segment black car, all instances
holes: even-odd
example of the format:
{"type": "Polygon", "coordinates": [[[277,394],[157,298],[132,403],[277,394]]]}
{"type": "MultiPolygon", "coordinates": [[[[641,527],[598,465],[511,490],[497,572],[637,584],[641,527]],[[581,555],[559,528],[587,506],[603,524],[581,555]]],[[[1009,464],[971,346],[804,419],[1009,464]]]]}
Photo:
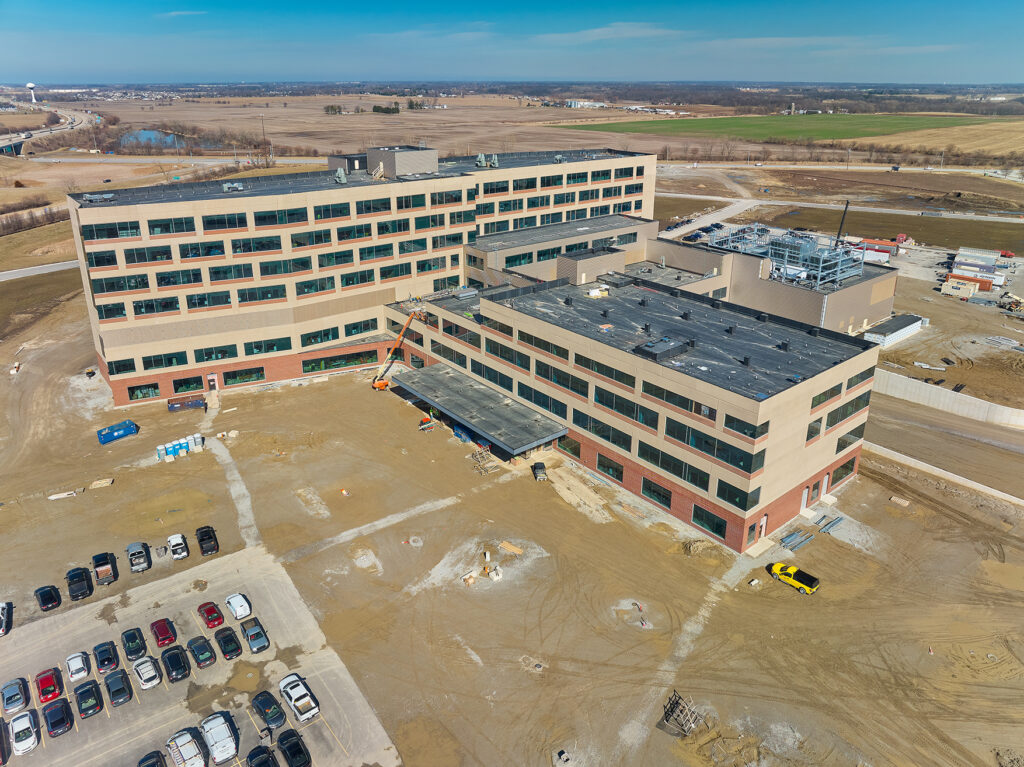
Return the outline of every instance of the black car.
{"type": "Polygon", "coordinates": [[[174,645],[164,650],[161,657],[162,661],[169,682],[176,682],[187,678],[190,674],[191,669],[187,654],[179,645],[174,645]]]}
{"type": "Polygon", "coordinates": [[[103,701],[98,684],[95,680],[90,680],[75,688],[74,692],[79,715],[83,719],[88,718],[100,712],[103,708],[103,701]]]}
{"type": "Polygon", "coordinates": [[[276,729],[282,726],[286,723],[286,717],[284,712],[276,698],[268,691],[262,691],[255,696],[251,704],[254,711],[265,724],[271,729],[276,729]]]}
{"type": "Polygon", "coordinates": [[[56,586],[49,585],[38,588],[34,593],[38,604],[42,611],[50,611],[61,605],[61,596],[59,591],[56,586]]]}
{"type": "Polygon", "coordinates": [[[140,628],[130,628],[122,633],[121,638],[121,642],[125,655],[126,660],[130,662],[137,660],[146,654],[147,648],[144,634],[140,628]]]}
{"type": "Polygon", "coordinates": [[[293,729],[280,733],[277,745],[287,767],[308,767],[311,763],[310,755],[299,733],[293,729]]]}
{"type": "Polygon", "coordinates": [[[718,231],[723,229],[726,227],[722,224],[717,222],[715,223],[710,224],[711,229],[718,231]]]}
{"type": "Polygon", "coordinates": [[[685,241],[690,242],[696,242],[701,239],[701,235],[697,234],[691,234],[681,238],[685,241]]]}
{"type": "Polygon", "coordinates": [[[199,544],[202,556],[207,556],[219,553],[219,544],[214,529],[209,526],[204,526],[196,529],[196,537],[199,544]]]}
{"type": "Polygon", "coordinates": [[[121,669],[108,675],[105,680],[105,684],[110,701],[112,706],[117,707],[128,702],[132,699],[133,692],[131,683],[125,670],[121,669]]]}
{"type": "Polygon", "coordinates": [[[51,738],[55,738],[69,731],[73,725],[73,721],[70,707],[66,699],[61,698],[47,705],[43,710],[43,718],[45,722],[48,734],[51,738]]]}
{"type": "Polygon", "coordinates": [[[242,647],[237,636],[233,628],[227,626],[218,630],[215,634],[215,639],[226,661],[231,660],[238,657],[242,651],[242,647]]]}
{"type": "Polygon", "coordinates": [[[187,647],[198,669],[202,669],[214,664],[216,661],[216,655],[211,644],[207,638],[201,636],[188,640],[187,647]]]}
{"type": "Polygon", "coordinates": [[[271,750],[264,746],[259,746],[251,751],[248,755],[246,761],[246,767],[279,767],[279,763],[271,750]]]}
{"type": "Polygon", "coordinates": [[[69,596],[72,601],[78,601],[92,595],[93,591],[92,579],[89,570],[81,567],[77,567],[67,571],[66,578],[69,596]]]}
{"type": "Polygon", "coordinates": [[[138,763],[138,767],[166,767],[166,762],[162,753],[158,751],[154,751],[145,755],[138,763]]]}
{"type": "Polygon", "coordinates": [[[119,667],[119,658],[116,647],[112,641],[107,641],[94,647],[94,653],[97,669],[100,673],[105,674],[119,667]]]}

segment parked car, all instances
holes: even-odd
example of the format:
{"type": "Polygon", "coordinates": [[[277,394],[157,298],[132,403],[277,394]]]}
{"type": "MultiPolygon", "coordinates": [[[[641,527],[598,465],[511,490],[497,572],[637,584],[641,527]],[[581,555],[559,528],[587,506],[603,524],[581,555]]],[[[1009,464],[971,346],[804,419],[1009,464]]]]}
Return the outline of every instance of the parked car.
{"type": "Polygon", "coordinates": [[[266,650],[269,646],[269,640],[258,618],[254,617],[242,622],[241,627],[243,634],[251,652],[255,654],[266,650]]]}
{"type": "Polygon", "coordinates": [[[159,684],[162,677],[158,666],[154,659],[147,656],[138,659],[134,662],[132,668],[141,690],[149,689],[159,684]]]}
{"type": "Polygon", "coordinates": [[[204,526],[196,529],[196,537],[203,557],[219,553],[219,544],[213,527],[209,526],[204,526]]]}
{"type": "Polygon", "coordinates": [[[85,678],[89,673],[89,659],[87,653],[83,652],[78,652],[67,657],[66,661],[66,665],[68,672],[68,681],[73,682],[85,678]]]}
{"type": "Polygon", "coordinates": [[[683,237],[683,241],[690,242],[696,242],[701,239],[701,235],[697,234],[691,234],[683,237]]]}
{"type": "Polygon", "coordinates": [[[253,710],[259,718],[271,730],[282,727],[286,722],[286,716],[278,701],[270,691],[262,691],[255,696],[252,701],[251,706],[253,710]]]}
{"type": "Polygon", "coordinates": [[[188,658],[184,650],[179,645],[173,645],[163,651],[161,658],[169,682],[175,682],[183,680],[189,676],[191,670],[188,658]]]}
{"type": "Polygon", "coordinates": [[[69,731],[73,725],[73,721],[72,716],[68,702],[65,699],[61,698],[47,705],[43,710],[43,717],[49,737],[55,738],[69,731]]]}
{"type": "Polygon", "coordinates": [[[192,656],[197,668],[201,669],[206,668],[212,665],[216,662],[216,654],[209,640],[204,637],[196,637],[189,640],[186,646],[192,656]]]}
{"type": "Polygon", "coordinates": [[[93,591],[93,587],[90,572],[85,568],[77,567],[68,571],[66,575],[66,581],[68,589],[69,598],[73,601],[78,601],[92,595],[93,591]]]}
{"type": "Polygon", "coordinates": [[[96,668],[102,675],[119,668],[119,657],[116,647],[112,641],[108,641],[95,646],[93,651],[96,661],[96,668]]]}
{"type": "Polygon", "coordinates": [[[92,556],[92,564],[96,583],[100,585],[109,585],[113,583],[117,580],[118,576],[116,564],[116,559],[112,553],[107,552],[98,554],[92,556]]]}
{"type": "Polygon", "coordinates": [[[34,711],[30,710],[16,716],[11,720],[9,730],[14,755],[23,755],[32,751],[39,744],[39,735],[34,711]]]}
{"type": "Polygon", "coordinates": [[[60,606],[61,602],[61,596],[59,591],[56,586],[48,585],[38,588],[34,593],[35,597],[40,608],[43,612],[52,610],[60,606]]]}
{"type": "Polygon", "coordinates": [[[204,740],[208,748],[214,764],[221,764],[237,756],[238,745],[233,726],[228,714],[219,712],[208,717],[201,722],[200,729],[204,740]]]}
{"type": "Polygon", "coordinates": [[[138,767],[167,767],[166,761],[162,753],[158,751],[154,751],[145,755],[138,763],[138,767]]]}
{"type": "Polygon", "coordinates": [[[178,732],[167,741],[166,745],[168,752],[172,757],[175,767],[206,767],[207,763],[206,746],[193,734],[195,730],[191,728],[178,732]]]}
{"type": "Polygon", "coordinates": [[[54,668],[50,668],[39,673],[36,677],[36,685],[39,703],[47,703],[59,697],[62,693],[63,689],[58,669],[54,668]]]}
{"type": "Polygon", "coordinates": [[[271,750],[264,746],[260,746],[249,752],[246,761],[246,767],[280,767],[279,763],[271,750]]]}
{"type": "Polygon", "coordinates": [[[176,533],[169,536],[167,540],[168,548],[173,560],[180,560],[188,557],[190,552],[185,537],[181,534],[176,533]]]}
{"type": "Polygon", "coordinates": [[[779,562],[771,564],[770,569],[772,577],[794,587],[802,594],[812,594],[819,588],[819,579],[794,566],[779,562]]]}
{"type": "Polygon", "coordinates": [[[0,603],[0,636],[4,636],[10,631],[12,620],[13,604],[6,602],[0,603]]]}
{"type": "Polygon", "coordinates": [[[177,637],[172,623],[169,619],[163,618],[152,623],[150,627],[156,641],[157,647],[164,647],[176,641],[177,637]]]}
{"type": "Polygon", "coordinates": [[[234,630],[230,627],[226,626],[218,630],[215,634],[215,639],[225,660],[231,660],[238,657],[242,651],[242,647],[234,630]]]}
{"type": "Polygon", "coordinates": [[[546,470],[546,466],[544,462],[534,462],[531,467],[534,478],[537,481],[547,481],[548,478],[546,470]]]}
{"type": "Polygon", "coordinates": [[[143,542],[135,542],[130,544],[126,549],[131,572],[136,573],[143,572],[151,568],[152,562],[148,545],[143,542]]]}
{"type": "Polygon", "coordinates": [[[2,712],[5,717],[9,717],[24,709],[28,701],[28,696],[24,681],[19,678],[6,683],[0,690],[0,701],[2,701],[2,712]]]}
{"type": "Polygon", "coordinates": [[[75,688],[74,692],[77,706],[80,718],[84,719],[92,716],[101,711],[103,707],[103,701],[99,686],[95,680],[89,680],[75,688]]]}
{"type": "Polygon", "coordinates": [[[312,762],[308,751],[299,733],[294,728],[279,734],[277,745],[287,767],[309,767],[312,762]]]}
{"type": "Polygon", "coordinates": [[[198,613],[203,619],[207,628],[214,628],[223,624],[224,620],[223,615],[214,602],[207,602],[200,605],[198,609],[198,613]]]}
{"type": "Polygon", "coordinates": [[[105,684],[110,701],[112,706],[117,707],[128,702],[132,699],[133,692],[130,680],[127,673],[124,669],[119,669],[109,674],[105,679],[105,684]]]}
{"type": "Polygon", "coordinates": [[[144,656],[147,650],[146,642],[142,630],[136,627],[128,629],[121,634],[121,643],[127,661],[134,661],[144,656]]]}
{"type": "Polygon", "coordinates": [[[294,673],[285,677],[279,684],[279,690],[284,700],[291,709],[297,721],[304,722],[316,717],[319,713],[318,704],[309,687],[299,675],[294,673]]]}
{"type": "Polygon", "coordinates": [[[238,593],[227,596],[225,602],[227,607],[235,620],[241,620],[248,617],[252,611],[251,604],[246,596],[238,593]]]}

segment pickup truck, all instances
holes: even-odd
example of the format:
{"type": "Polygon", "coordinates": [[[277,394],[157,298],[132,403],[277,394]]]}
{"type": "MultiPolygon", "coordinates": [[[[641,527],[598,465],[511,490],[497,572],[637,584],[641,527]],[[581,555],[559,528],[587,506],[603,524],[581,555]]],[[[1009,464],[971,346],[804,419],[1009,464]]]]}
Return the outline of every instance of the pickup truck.
{"type": "Polygon", "coordinates": [[[305,722],[319,715],[319,707],[309,688],[301,677],[297,674],[290,674],[281,681],[279,687],[280,692],[285,701],[291,709],[298,722],[305,722]]]}
{"type": "Polygon", "coordinates": [[[546,465],[542,462],[536,462],[531,466],[534,478],[537,481],[547,481],[546,465]]]}
{"type": "Polygon", "coordinates": [[[175,734],[165,745],[175,767],[206,767],[207,763],[206,754],[206,746],[192,735],[188,730],[182,730],[175,734]]]}
{"type": "Polygon", "coordinates": [[[101,553],[92,556],[92,566],[96,583],[100,585],[109,585],[117,581],[116,564],[113,554],[109,553],[101,553]]]}
{"type": "Polygon", "coordinates": [[[91,596],[93,589],[89,572],[86,568],[77,567],[67,572],[66,579],[69,596],[72,601],[77,601],[91,596]]]}
{"type": "Polygon", "coordinates": [[[151,566],[151,560],[148,545],[140,542],[136,542],[131,544],[126,548],[131,572],[135,573],[147,571],[151,566]]]}
{"type": "Polygon", "coordinates": [[[216,713],[203,720],[201,724],[201,730],[203,738],[208,748],[214,764],[221,764],[235,757],[238,751],[237,744],[232,727],[225,713],[216,713]]]}

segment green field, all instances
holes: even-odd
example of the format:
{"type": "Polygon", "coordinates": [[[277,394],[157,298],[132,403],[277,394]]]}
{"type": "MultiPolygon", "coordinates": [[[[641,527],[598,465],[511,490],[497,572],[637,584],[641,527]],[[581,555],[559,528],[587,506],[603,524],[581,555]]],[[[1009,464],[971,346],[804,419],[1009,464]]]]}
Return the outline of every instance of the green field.
{"type": "Polygon", "coordinates": [[[812,115],[705,118],[686,118],[634,121],[566,126],[574,130],[602,131],[622,133],[638,133],[671,136],[702,136],[727,137],[757,141],[767,141],[772,139],[805,140],[847,139],[885,135],[918,130],[954,127],[988,122],[987,118],[968,116],[946,116],[887,114],[871,115],[823,115],[812,115]]]}

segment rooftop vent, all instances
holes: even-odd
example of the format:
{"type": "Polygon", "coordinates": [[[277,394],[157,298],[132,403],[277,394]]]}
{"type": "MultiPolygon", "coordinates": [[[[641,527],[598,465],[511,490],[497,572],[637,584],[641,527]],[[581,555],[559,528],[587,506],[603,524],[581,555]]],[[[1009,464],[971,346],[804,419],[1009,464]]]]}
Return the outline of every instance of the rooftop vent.
{"type": "Polygon", "coordinates": [[[687,346],[692,349],[696,348],[697,343],[695,339],[689,339],[687,342],[687,346]]]}
{"type": "Polygon", "coordinates": [[[648,306],[648,301],[646,297],[644,297],[639,300],[639,306],[644,307],[648,306]]]}
{"type": "Polygon", "coordinates": [[[734,335],[736,331],[736,326],[732,325],[729,325],[726,330],[727,334],[732,335],[734,335]]]}
{"type": "Polygon", "coordinates": [[[601,311],[601,317],[604,318],[608,318],[609,316],[609,309],[606,308],[601,311]]]}
{"type": "Polygon", "coordinates": [[[573,305],[573,301],[572,297],[566,297],[564,300],[564,304],[567,306],[571,306],[573,305]]]}
{"type": "Polygon", "coordinates": [[[690,318],[690,313],[689,311],[685,311],[679,316],[684,320],[689,320],[690,318]]]}
{"type": "Polygon", "coordinates": [[[790,347],[789,341],[782,341],[780,345],[780,349],[783,351],[789,351],[790,347]]]}
{"type": "Polygon", "coordinates": [[[712,307],[715,309],[720,309],[722,305],[722,304],[721,300],[716,299],[712,301],[712,307]]]}
{"type": "Polygon", "coordinates": [[[760,313],[757,317],[758,321],[763,322],[767,322],[770,316],[766,313],[760,313]]]}
{"type": "Polygon", "coordinates": [[[816,326],[810,329],[809,333],[812,337],[816,337],[819,336],[820,332],[820,328],[816,326]]]}
{"type": "Polygon", "coordinates": [[[643,329],[645,334],[650,335],[651,333],[651,327],[649,323],[644,323],[643,329]]]}
{"type": "Polygon", "coordinates": [[[634,347],[633,352],[641,356],[658,362],[673,358],[686,353],[686,344],[679,340],[663,337],[657,340],[650,341],[634,347]]]}
{"type": "Polygon", "coordinates": [[[750,365],[750,361],[751,361],[749,356],[744,356],[742,359],[742,365],[749,367],[750,365]]]}

